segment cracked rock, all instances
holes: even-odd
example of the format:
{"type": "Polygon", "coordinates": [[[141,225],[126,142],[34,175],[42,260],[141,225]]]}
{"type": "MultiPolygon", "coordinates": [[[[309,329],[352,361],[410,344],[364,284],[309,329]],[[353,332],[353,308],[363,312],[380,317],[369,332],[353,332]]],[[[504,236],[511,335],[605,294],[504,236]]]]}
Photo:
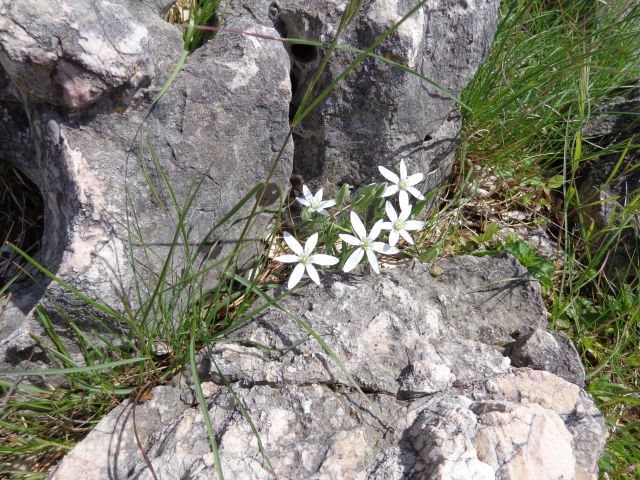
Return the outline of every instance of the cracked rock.
{"type": "MultiPolygon", "coordinates": [[[[430,265],[412,263],[387,269],[377,277],[326,273],[322,287],[310,285],[280,300],[283,310],[268,308],[250,323],[232,333],[238,344],[221,344],[199,354],[203,387],[219,446],[223,472],[230,478],[263,479],[272,478],[332,480],[338,478],[399,479],[595,479],[606,436],[604,421],[588,394],[580,387],[546,371],[512,367],[501,353],[504,347],[502,330],[467,328],[462,323],[500,322],[511,330],[525,331],[539,327],[544,318],[539,288],[530,282],[510,283],[520,268],[511,256],[493,257],[458,257],[438,261],[443,274],[433,278],[430,265]],[[341,360],[367,398],[360,395],[329,354],[300,328],[294,317],[309,324],[341,360]],[[259,434],[258,440],[221,378],[224,374],[259,434]],[[242,340],[261,343],[273,348],[262,350],[242,340]],[[519,308],[506,309],[502,297],[511,305],[519,298],[519,308]]],[[[136,406],[145,425],[140,438],[158,478],[211,478],[215,471],[202,416],[191,392],[186,374],[170,386],[155,388],[152,400],[136,406]]],[[[50,478],[60,480],[76,475],[85,478],[152,479],[151,475],[133,440],[131,421],[125,418],[132,405],[128,400],[104,418],[92,433],[64,458],[50,478]],[[105,445],[121,445],[117,453],[105,445]]]]}

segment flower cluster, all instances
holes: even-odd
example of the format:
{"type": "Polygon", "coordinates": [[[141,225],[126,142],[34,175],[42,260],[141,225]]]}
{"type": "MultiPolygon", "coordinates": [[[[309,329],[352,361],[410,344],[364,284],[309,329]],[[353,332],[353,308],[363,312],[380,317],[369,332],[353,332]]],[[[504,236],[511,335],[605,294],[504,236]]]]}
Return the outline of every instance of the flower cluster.
{"type": "MultiPolygon", "coordinates": [[[[421,172],[408,176],[405,163],[402,159],[399,166],[399,176],[383,166],[378,167],[381,174],[392,184],[377,190],[375,184],[368,187],[366,199],[373,200],[376,190],[381,199],[398,194],[400,212],[398,213],[391,202],[385,200],[384,211],[388,220],[379,219],[374,223],[368,234],[364,223],[352,207],[349,217],[350,228],[330,223],[334,228],[350,233],[339,233],[338,237],[348,246],[355,247],[346,258],[342,267],[343,272],[351,271],[366,257],[370,266],[376,273],[380,272],[377,254],[394,255],[400,252],[397,244],[401,237],[408,244],[413,245],[414,241],[409,232],[423,230],[425,222],[410,219],[413,208],[409,201],[409,194],[421,201],[425,198],[416,187],[425,177],[421,172]],[[388,243],[377,241],[383,230],[389,230],[388,243]]],[[[289,232],[284,232],[283,237],[286,244],[293,253],[277,256],[275,260],[284,263],[297,263],[289,277],[288,288],[292,289],[298,284],[306,272],[310,279],[320,285],[319,272],[314,265],[325,266],[334,266],[342,261],[335,256],[313,252],[318,243],[319,235],[317,231],[306,239],[304,247],[289,232]]],[[[304,184],[303,196],[295,199],[311,213],[319,213],[326,223],[329,216],[328,208],[338,205],[342,207],[344,198],[337,200],[323,200],[323,188],[314,193],[304,184]]],[[[343,187],[340,191],[348,193],[348,188],[343,187]]]]}

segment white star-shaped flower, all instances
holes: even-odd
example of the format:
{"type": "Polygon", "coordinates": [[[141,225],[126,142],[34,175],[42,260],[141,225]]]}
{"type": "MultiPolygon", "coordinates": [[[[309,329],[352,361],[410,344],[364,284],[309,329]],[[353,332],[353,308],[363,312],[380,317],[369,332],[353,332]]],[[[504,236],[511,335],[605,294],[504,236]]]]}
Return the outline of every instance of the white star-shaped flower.
{"type": "Polygon", "coordinates": [[[382,220],[378,220],[373,226],[369,235],[367,235],[365,227],[361,220],[355,212],[351,212],[350,217],[353,231],[357,236],[346,234],[339,234],[339,237],[345,242],[351,245],[359,247],[348,257],[343,268],[343,272],[349,272],[359,264],[365,253],[372,268],[376,273],[380,272],[377,258],[374,252],[382,253],[388,255],[395,254],[399,252],[398,248],[390,246],[385,243],[375,241],[381,232],[382,224],[382,220]]]}
{"type": "Polygon", "coordinates": [[[306,185],[303,185],[303,198],[297,197],[296,200],[303,205],[309,208],[310,211],[319,213],[324,216],[328,216],[327,208],[337,205],[334,199],[322,201],[323,194],[323,190],[321,187],[314,195],[306,185]]]}
{"type": "Polygon", "coordinates": [[[400,236],[402,236],[409,244],[413,245],[414,242],[408,231],[418,231],[423,229],[425,225],[425,222],[414,220],[408,220],[411,214],[412,206],[408,203],[403,203],[401,199],[401,213],[398,215],[395,209],[390,202],[386,201],[385,209],[390,222],[384,222],[381,227],[384,229],[390,230],[389,239],[389,245],[395,246],[400,236]]]}
{"type": "Polygon", "coordinates": [[[320,281],[318,271],[313,265],[330,266],[338,263],[339,259],[330,255],[320,254],[312,254],[318,239],[318,233],[315,233],[308,238],[303,249],[299,242],[288,232],[284,232],[283,236],[285,241],[294,254],[289,254],[278,256],[274,260],[284,263],[298,263],[291,273],[288,283],[288,288],[292,289],[299,283],[306,269],[308,275],[316,284],[320,285],[320,281]]]}
{"type": "Polygon", "coordinates": [[[423,195],[415,186],[423,180],[424,176],[422,173],[417,173],[407,177],[407,172],[404,160],[400,160],[400,176],[392,172],[388,169],[382,166],[377,167],[381,174],[388,180],[393,183],[393,185],[389,185],[382,194],[382,197],[386,197],[399,192],[399,198],[401,203],[408,203],[408,193],[420,200],[424,199],[423,195]]]}

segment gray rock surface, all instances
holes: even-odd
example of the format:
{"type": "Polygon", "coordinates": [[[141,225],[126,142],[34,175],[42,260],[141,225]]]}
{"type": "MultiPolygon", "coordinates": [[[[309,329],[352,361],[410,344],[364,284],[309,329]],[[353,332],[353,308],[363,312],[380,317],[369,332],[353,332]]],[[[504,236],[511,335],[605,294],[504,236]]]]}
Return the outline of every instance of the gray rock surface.
{"type": "MultiPolygon", "coordinates": [[[[290,99],[289,58],[282,44],[241,36],[221,36],[190,55],[179,76],[148,117],[143,129],[136,133],[152,100],[176,65],[183,46],[179,27],[165,23],[160,14],[170,2],[129,0],[90,2],[75,0],[20,0],[0,3],[0,90],[0,132],[19,123],[25,134],[2,146],[0,161],[17,166],[38,186],[44,200],[44,231],[38,260],[58,277],[84,293],[120,310],[123,297],[135,305],[133,263],[139,279],[152,285],[161,270],[176,232],[178,213],[154,156],[171,184],[180,209],[194,194],[187,220],[192,252],[202,242],[204,247],[195,262],[201,268],[223,260],[236,244],[252,202],[212,236],[209,230],[257,184],[265,179],[276,152],[286,140],[290,99]]],[[[50,310],[61,308],[84,323],[96,313],[63,288],[47,281],[47,297],[42,300],[50,310]]],[[[275,207],[287,189],[292,166],[292,144],[288,142],[261,208],[275,207]]],[[[247,261],[260,248],[271,215],[261,214],[250,231],[240,263],[247,261]]],[[[277,36],[277,30],[260,25],[248,17],[235,20],[231,27],[277,36]]],[[[178,276],[184,264],[183,246],[177,248],[172,266],[178,276]]],[[[23,302],[24,297],[11,299],[24,317],[35,302],[23,302]]],[[[211,287],[217,279],[215,269],[204,282],[211,287]]],[[[21,323],[14,307],[10,324],[21,323]]],[[[11,334],[11,329],[3,329],[2,338],[11,334]]]]}
{"type": "MultiPolygon", "coordinates": [[[[289,111],[296,107],[324,51],[223,32],[189,56],[180,75],[138,131],[150,103],[172,71],[183,49],[180,29],[161,20],[171,0],[114,0],[96,3],[82,0],[3,0],[0,5],[0,130],[22,132],[0,149],[0,161],[19,167],[39,188],[44,204],[44,225],[37,260],[69,285],[119,310],[124,297],[135,306],[134,267],[139,280],[153,285],[172,244],[178,215],[155,159],[171,183],[179,204],[183,206],[198,184],[188,217],[191,248],[203,242],[201,265],[219,261],[230,253],[239,236],[246,211],[240,212],[221,237],[208,231],[257,183],[265,179],[271,161],[287,136],[289,111]]],[[[308,117],[285,148],[285,154],[269,184],[264,208],[273,207],[287,188],[293,165],[312,184],[346,182],[358,186],[378,177],[378,164],[394,168],[403,157],[411,169],[429,172],[423,191],[441,185],[450,171],[460,120],[454,102],[418,79],[375,59],[367,59],[308,117]]],[[[428,2],[378,49],[380,54],[416,69],[458,96],[471,78],[491,44],[497,20],[498,0],[439,0],[428,2]]],[[[347,1],[261,0],[231,3],[224,13],[224,26],[274,37],[282,35],[328,41],[334,34],[347,1]]],[[[365,2],[341,43],[364,49],[407,11],[406,1],[365,2]]],[[[80,300],[43,276],[37,282],[46,288],[45,306],[51,311],[61,308],[82,322],[97,314],[80,300]]],[[[5,338],[26,322],[42,288],[11,297],[0,338],[5,338]]],[[[353,60],[354,54],[340,49],[330,63],[319,85],[326,86],[353,60]]],[[[270,216],[261,214],[253,227],[240,263],[247,261],[256,251],[270,216]]],[[[171,265],[178,276],[184,264],[180,246],[171,265]]],[[[217,280],[215,268],[204,282],[209,287],[217,280]]]]}
{"type": "MultiPolygon", "coordinates": [[[[406,160],[409,170],[432,172],[421,187],[426,191],[440,186],[450,173],[461,120],[455,102],[419,79],[378,60],[368,58],[341,82],[334,91],[301,125],[295,133],[294,171],[314,185],[347,183],[357,186],[380,180],[377,165],[396,168],[401,158],[406,160]]],[[[376,53],[416,70],[458,97],[485,57],[494,37],[499,0],[434,0],[426,3],[377,49],[376,53]]],[[[347,0],[318,1],[314,0],[245,0],[232,5],[231,9],[244,16],[248,10],[265,25],[274,25],[284,37],[329,41],[335,33],[347,0]]],[[[340,44],[365,50],[386,30],[403,17],[415,3],[398,0],[363,2],[360,12],[341,37],[340,44]]],[[[291,59],[291,72],[294,89],[292,109],[299,105],[324,51],[299,45],[288,48],[291,59]]],[[[320,82],[320,90],[328,85],[346,69],[357,55],[337,50],[320,82]]]]}
{"type": "MultiPolygon", "coordinates": [[[[170,30],[167,26],[162,26],[158,9],[160,2],[147,0],[140,2],[119,1],[98,3],[81,0],[16,0],[4,1],[0,6],[0,62],[18,89],[27,97],[70,108],[80,108],[97,101],[102,95],[120,87],[135,87],[152,81],[158,74],[157,69],[171,64],[158,65],[159,56],[153,55],[167,47],[163,44],[175,41],[175,35],[167,34],[167,42],[152,34],[151,29],[170,30]]],[[[170,54],[164,62],[176,61],[170,54]]]]}
{"type": "Polygon", "coordinates": [[[582,387],[585,385],[585,371],[578,353],[573,344],[566,334],[560,332],[550,333],[543,330],[537,330],[519,338],[512,347],[510,357],[512,365],[518,367],[528,367],[538,370],[546,370],[570,382],[582,387]]]}
{"type": "MultiPolygon", "coordinates": [[[[326,274],[322,287],[308,286],[281,300],[282,310],[270,309],[233,333],[234,337],[280,349],[266,351],[244,343],[213,346],[199,355],[202,384],[219,445],[223,471],[228,478],[265,479],[270,478],[305,479],[365,478],[376,479],[594,479],[607,432],[603,420],[591,399],[582,389],[549,372],[514,368],[501,353],[504,337],[499,329],[477,330],[475,338],[465,326],[491,318],[521,332],[537,328],[543,318],[525,312],[541,312],[542,302],[537,285],[529,283],[511,284],[500,279],[512,279],[519,268],[510,256],[495,258],[461,257],[439,261],[443,274],[432,277],[430,266],[416,263],[388,268],[379,277],[326,274]],[[310,324],[341,359],[367,396],[357,394],[336,364],[317,342],[307,338],[295,318],[310,324]],[[226,376],[260,434],[260,445],[220,377],[226,376]],[[518,308],[500,310],[502,295],[523,298],[518,308]],[[461,289],[461,277],[467,285],[486,285],[472,292],[461,289]],[[496,282],[487,286],[485,275],[491,272],[496,282]]],[[[155,387],[152,399],[135,407],[138,433],[158,478],[212,478],[214,465],[201,413],[195,403],[188,373],[174,379],[171,386],[155,387]]],[[[132,435],[131,404],[128,400],[104,418],[90,435],[73,449],[50,475],[50,480],[62,480],[74,475],[84,478],[152,478],[132,435]]]]}

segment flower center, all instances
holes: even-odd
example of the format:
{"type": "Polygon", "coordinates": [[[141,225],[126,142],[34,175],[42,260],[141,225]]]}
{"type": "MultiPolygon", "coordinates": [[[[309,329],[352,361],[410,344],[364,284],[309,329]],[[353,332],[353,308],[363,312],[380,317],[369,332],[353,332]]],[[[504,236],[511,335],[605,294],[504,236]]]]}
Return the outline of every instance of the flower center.
{"type": "Polygon", "coordinates": [[[368,240],[364,240],[362,243],[362,247],[365,248],[365,249],[370,247],[370,241],[368,240]]]}
{"type": "Polygon", "coordinates": [[[301,263],[305,264],[309,263],[309,261],[310,257],[308,255],[304,254],[300,257],[301,263]]]}
{"type": "Polygon", "coordinates": [[[396,230],[402,230],[404,226],[404,222],[399,220],[398,220],[393,223],[393,228],[396,230]]]}
{"type": "Polygon", "coordinates": [[[314,198],[310,201],[310,208],[315,210],[320,208],[320,201],[314,198]]]}
{"type": "Polygon", "coordinates": [[[407,184],[406,180],[401,180],[398,184],[398,188],[401,190],[405,190],[407,186],[407,184]]]}

